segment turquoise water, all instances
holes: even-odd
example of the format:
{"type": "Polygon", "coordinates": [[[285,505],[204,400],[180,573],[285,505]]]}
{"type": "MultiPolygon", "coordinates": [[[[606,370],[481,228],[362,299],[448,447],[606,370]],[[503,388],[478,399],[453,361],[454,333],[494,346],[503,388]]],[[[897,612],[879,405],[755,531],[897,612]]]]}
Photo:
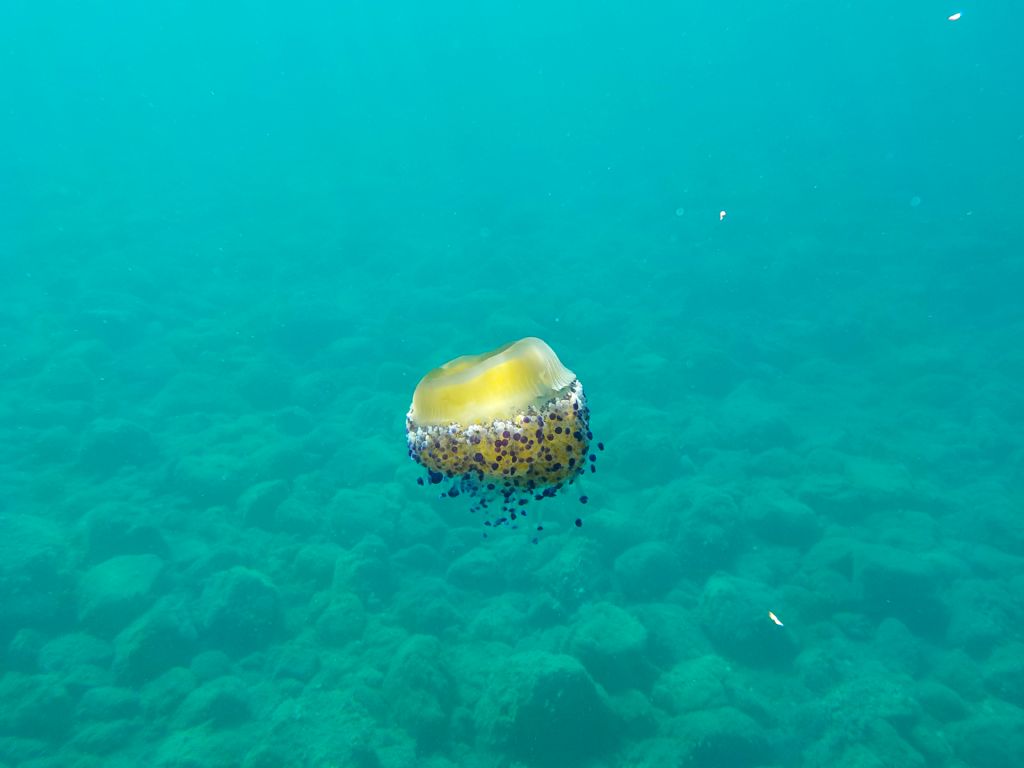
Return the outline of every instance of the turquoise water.
{"type": "Polygon", "coordinates": [[[1024,757],[1024,219],[1024,64],[1019,3],[447,3],[7,3],[0,20],[0,767],[454,767],[1018,767],[1024,757]],[[431,367],[529,335],[544,338],[586,386],[595,438],[606,445],[594,472],[538,507],[546,530],[486,528],[466,497],[442,498],[406,454],[405,417],[416,383],[431,367]]]}

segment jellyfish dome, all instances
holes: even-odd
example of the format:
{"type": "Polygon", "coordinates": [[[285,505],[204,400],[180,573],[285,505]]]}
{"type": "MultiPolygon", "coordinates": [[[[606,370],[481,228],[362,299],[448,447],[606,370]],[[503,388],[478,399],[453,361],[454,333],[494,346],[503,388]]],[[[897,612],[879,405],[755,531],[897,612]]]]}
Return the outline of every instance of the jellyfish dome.
{"type": "Polygon", "coordinates": [[[474,512],[500,504],[501,512],[488,515],[484,525],[509,525],[526,516],[528,503],[551,497],[586,471],[588,464],[593,472],[595,456],[588,455],[592,435],[584,389],[575,374],[563,365],[549,345],[537,337],[529,337],[505,345],[485,354],[461,356],[427,373],[417,385],[406,421],[409,456],[426,469],[426,479],[419,477],[419,484],[448,484],[442,495],[456,497],[466,493],[475,499],[474,512]]]}

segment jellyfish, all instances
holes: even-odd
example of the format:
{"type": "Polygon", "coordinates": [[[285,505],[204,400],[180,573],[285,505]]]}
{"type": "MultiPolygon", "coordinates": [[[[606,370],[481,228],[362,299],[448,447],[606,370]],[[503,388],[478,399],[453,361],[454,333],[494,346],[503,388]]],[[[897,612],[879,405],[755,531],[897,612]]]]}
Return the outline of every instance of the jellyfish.
{"type": "MultiPolygon", "coordinates": [[[[581,382],[572,371],[564,366],[549,345],[537,337],[526,337],[483,354],[461,356],[425,374],[416,387],[406,421],[409,457],[423,467],[427,474],[418,478],[419,485],[447,485],[440,495],[455,498],[466,494],[473,499],[472,511],[486,511],[484,526],[517,526],[527,515],[527,504],[555,496],[586,472],[596,470],[596,456],[590,453],[589,411],[581,382]]],[[[588,496],[580,495],[581,503],[587,504],[588,496]]],[[[538,521],[534,530],[543,530],[538,521]]]]}

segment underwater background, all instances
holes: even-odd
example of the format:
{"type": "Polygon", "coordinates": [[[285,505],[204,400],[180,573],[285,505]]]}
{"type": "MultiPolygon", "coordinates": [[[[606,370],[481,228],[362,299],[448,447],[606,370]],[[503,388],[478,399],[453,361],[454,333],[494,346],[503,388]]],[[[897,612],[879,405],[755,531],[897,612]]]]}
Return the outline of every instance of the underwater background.
{"type": "Polygon", "coordinates": [[[670,2],[628,3],[81,2],[5,0],[0,22],[0,766],[503,768],[675,766],[1018,768],[1024,756],[1024,54],[1019,43],[1024,7],[1015,2],[670,2]],[[545,532],[484,528],[465,498],[441,498],[406,454],[405,415],[418,378],[440,363],[530,335],[543,337],[586,386],[599,470],[543,505],[545,532]]]}

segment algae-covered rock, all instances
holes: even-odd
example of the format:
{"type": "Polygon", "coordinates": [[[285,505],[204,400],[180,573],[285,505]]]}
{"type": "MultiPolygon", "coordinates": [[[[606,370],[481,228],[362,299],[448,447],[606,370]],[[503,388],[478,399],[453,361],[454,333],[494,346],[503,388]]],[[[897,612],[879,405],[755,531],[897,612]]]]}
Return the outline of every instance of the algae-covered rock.
{"type": "Polygon", "coordinates": [[[200,626],[207,640],[228,653],[245,653],[260,649],[279,637],[283,627],[283,608],[278,590],[267,577],[256,571],[242,567],[235,567],[214,574],[209,580],[199,603],[200,626]]]}
{"type": "Polygon", "coordinates": [[[175,489],[197,502],[208,505],[230,504],[237,500],[248,485],[253,472],[246,456],[224,452],[210,452],[185,455],[178,459],[172,470],[172,478],[175,489]]]}
{"type": "Polygon", "coordinates": [[[132,689],[112,686],[97,686],[84,692],[79,700],[76,712],[77,719],[81,721],[106,720],[115,720],[135,717],[141,712],[141,701],[138,693],[132,689]]]}
{"type": "Polygon", "coordinates": [[[0,719],[0,734],[50,741],[62,739],[71,727],[74,713],[74,700],[59,677],[47,675],[21,675],[12,673],[0,677],[0,702],[3,702],[4,717],[0,719]]]}
{"type": "Polygon", "coordinates": [[[401,591],[396,594],[394,600],[394,610],[402,625],[411,631],[424,634],[441,635],[463,625],[463,616],[459,609],[460,594],[449,585],[445,579],[426,577],[411,581],[403,581],[401,591]]]}
{"type": "Polygon", "coordinates": [[[156,768],[239,768],[252,744],[252,737],[245,729],[206,727],[175,728],[157,742],[154,758],[146,763],[156,768]]]}
{"type": "Polygon", "coordinates": [[[198,685],[198,680],[190,670],[180,666],[175,666],[144,685],[141,690],[143,709],[149,718],[164,718],[176,709],[179,705],[198,685]]]}
{"type": "Polygon", "coordinates": [[[729,703],[730,697],[725,683],[731,674],[728,665],[721,657],[714,655],[706,655],[700,657],[683,661],[662,676],[654,686],[653,699],[656,704],[670,714],[675,715],[691,712],[724,707],[729,703]]]}
{"type": "Polygon", "coordinates": [[[163,600],[118,634],[114,642],[115,647],[114,670],[117,677],[125,685],[137,684],[154,678],[172,667],[187,663],[193,652],[196,642],[196,633],[189,614],[179,606],[169,600],[163,600]]]}
{"type": "Polygon", "coordinates": [[[709,579],[701,596],[700,609],[701,625],[718,650],[729,657],[750,665],[783,665],[791,661],[797,653],[796,645],[787,629],[774,624],[767,615],[773,603],[767,589],[759,583],[719,574],[709,579]]]}
{"type": "Polygon", "coordinates": [[[447,723],[455,698],[454,680],[443,662],[443,648],[437,638],[420,635],[409,638],[400,648],[392,659],[384,679],[384,692],[393,710],[396,721],[414,735],[422,748],[430,749],[438,747],[446,737],[447,723]]]}
{"type": "Polygon", "coordinates": [[[976,658],[983,658],[987,656],[1014,632],[1013,628],[1024,622],[1024,607],[1018,597],[1021,591],[1013,589],[1010,585],[977,578],[958,578],[944,596],[950,606],[970,606],[970,611],[956,610],[952,611],[945,640],[947,646],[965,650],[976,658]]]}
{"type": "Polygon", "coordinates": [[[166,560],[170,555],[170,548],[159,527],[150,519],[146,509],[119,503],[104,503],[90,509],[79,525],[80,535],[84,538],[85,558],[88,563],[98,563],[118,555],[152,554],[166,560]]]}
{"type": "Polygon", "coordinates": [[[291,643],[281,647],[277,653],[274,668],[274,677],[280,679],[292,679],[306,683],[319,671],[321,664],[318,648],[309,646],[291,643]]]}
{"type": "Polygon", "coordinates": [[[149,431],[137,424],[121,419],[96,419],[85,433],[79,452],[79,461],[83,468],[100,475],[111,475],[123,467],[134,466],[144,466],[158,459],[159,452],[155,441],[149,431]]]}
{"type": "Polygon", "coordinates": [[[38,670],[38,658],[40,650],[45,645],[45,636],[35,629],[23,628],[16,632],[8,644],[2,662],[5,670],[32,673],[38,670]]]}
{"type": "Polygon", "coordinates": [[[42,671],[66,676],[75,669],[87,666],[108,667],[113,656],[113,647],[109,641],[81,632],[75,632],[53,638],[40,649],[38,655],[38,666],[42,671]]]}
{"type": "Polygon", "coordinates": [[[359,692],[349,687],[326,686],[319,689],[306,688],[301,697],[284,699],[268,717],[259,722],[259,742],[251,746],[244,766],[255,768],[303,768],[307,766],[344,766],[348,768],[381,768],[392,765],[419,765],[424,763],[413,755],[405,762],[386,762],[381,759],[379,746],[382,742],[389,744],[409,740],[399,730],[386,728],[377,718],[369,714],[358,698],[359,692]]]}
{"type": "Polygon", "coordinates": [[[154,554],[115,556],[89,569],[81,578],[78,585],[78,618],[82,624],[104,634],[115,634],[152,603],[155,583],[163,568],[163,561],[154,554]]]}
{"type": "Polygon", "coordinates": [[[204,682],[230,674],[232,663],[230,657],[221,650],[208,650],[196,654],[192,659],[189,668],[199,681],[204,682]]]}
{"type": "Polygon", "coordinates": [[[616,731],[614,717],[605,697],[580,662],[570,656],[534,651],[514,655],[497,663],[492,677],[476,707],[475,720],[480,740],[485,746],[505,752],[518,759],[539,765],[554,766],[578,763],[590,756],[603,753],[611,748],[616,731]]]}
{"type": "Polygon", "coordinates": [[[858,554],[858,579],[863,590],[866,611],[880,617],[891,616],[896,617],[913,630],[935,636],[944,630],[949,619],[949,611],[941,598],[942,574],[934,562],[925,556],[888,546],[874,545],[862,547],[858,554]]]}
{"type": "Polygon", "coordinates": [[[610,603],[603,602],[585,606],[581,608],[571,628],[565,644],[566,651],[581,661],[591,675],[607,689],[616,691],[644,687],[649,673],[644,657],[647,643],[647,632],[643,625],[627,611],[610,603]]]}
{"type": "Polygon", "coordinates": [[[616,581],[625,596],[632,600],[650,600],[660,598],[673,588],[681,573],[676,556],[669,547],[660,542],[645,542],[629,548],[615,559],[614,570],[616,581]]]}
{"type": "Polygon", "coordinates": [[[71,605],[67,567],[69,551],[65,536],[57,525],[44,518],[21,514],[0,513],[0,633],[0,637],[8,636],[23,628],[45,628],[61,623],[64,618],[73,621],[73,616],[67,617],[67,610],[71,605]]]}
{"type": "Polygon", "coordinates": [[[820,538],[824,526],[822,517],[816,514],[808,505],[793,497],[779,493],[754,495],[744,501],[743,510],[748,526],[763,540],[785,546],[807,548],[820,538]]]}
{"type": "Polygon", "coordinates": [[[290,484],[284,480],[278,479],[258,483],[249,487],[242,495],[238,502],[238,506],[242,519],[247,525],[256,526],[273,530],[276,522],[276,512],[291,491],[290,484]]]}
{"type": "Polygon", "coordinates": [[[925,713],[939,722],[944,723],[950,722],[965,718],[969,712],[967,705],[955,691],[939,682],[933,680],[925,679],[916,684],[914,694],[915,698],[920,704],[925,713]]]}
{"type": "Polygon", "coordinates": [[[693,711],[683,716],[673,725],[683,747],[684,755],[679,764],[696,768],[732,768],[736,766],[757,766],[771,764],[771,750],[769,741],[762,727],[749,716],[732,707],[723,707],[715,709],[693,711]]]}
{"type": "Polygon", "coordinates": [[[460,589],[480,592],[488,595],[499,594],[505,589],[504,574],[493,551],[487,548],[472,548],[453,561],[447,571],[446,578],[449,583],[460,589]]]}
{"type": "Polygon", "coordinates": [[[1024,707],[1024,643],[1016,642],[1009,642],[997,649],[987,663],[985,671],[985,681],[992,694],[1006,701],[1019,707],[1024,707]]]}
{"type": "Polygon", "coordinates": [[[970,719],[949,726],[946,731],[947,738],[964,764],[968,766],[983,766],[987,768],[1019,768],[1024,750],[1024,711],[1014,706],[998,702],[986,707],[985,711],[970,719]]]}
{"type": "Polygon", "coordinates": [[[316,630],[320,639],[329,646],[341,647],[350,642],[359,639],[363,634],[367,623],[366,612],[360,599],[354,594],[344,591],[337,591],[331,595],[330,602],[316,622],[316,630]]]}
{"type": "Polygon", "coordinates": [[[236,726],[248,720],[251,716],[250,694],[246,685],[236,677],[224,676],[207,682],[190,692],[181,704],[176,714],[177,722],[186,727],[207,723],[219,728],[236,726]]]}
{"type": "Polygon", "coordinates": [[[726,567],[740,550],[745,530],[741,524],[742,518],[732,496],[715,488],[695,489],[691,508],[680,515],[678,532],[673,547],[676,560],[684,575],[694,579],[702,579],[717,570],[726,567]]]}
{"type": "Polygon", "coordinates": [[[367,602],[390,598],[399,582],[390,562],[391,550],[384,540],[374,535],[366,535],[353,547],[339,556],[335,565],[333,584],[336,590],[354,591],[361,599],[367,602]]]}
{"type": "MultiPolygon", "coordinates": [[[[131,720],[114,720],[106,721],[86,722],[77,727],[74,735],[70,742],[70,746],[77,751],[100,756],[113,755],[122,750],[136,738],[140,727],[138,722],[131,720]]],[[[114,765],[113,761],[97,764],[100,765],[114,765]]]]}

